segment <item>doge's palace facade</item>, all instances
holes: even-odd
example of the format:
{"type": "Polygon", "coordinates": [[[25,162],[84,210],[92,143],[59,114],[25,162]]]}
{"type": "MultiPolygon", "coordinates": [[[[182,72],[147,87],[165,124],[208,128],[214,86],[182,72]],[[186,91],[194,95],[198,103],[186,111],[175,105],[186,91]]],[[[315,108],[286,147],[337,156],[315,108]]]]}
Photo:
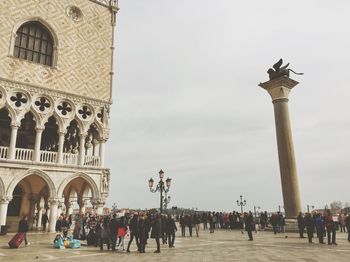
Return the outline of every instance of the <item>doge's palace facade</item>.
{"type": "Polygon", "coordinates": [[[0,2],[0,225],[9,225],[11,231],[16,230],[19,219],[24,215],[28,216],[31,226],[41,227],[41,215],[47,211],[49,218],[49,230],[54,232],[57,216],[63,212],[68,215],[72,213],[73,205],[77,205],[82,213],[90,203],[98,213],[102,213],[109,189],[110,175],[109,169],[104,167],[104,148],[109,136],[109,117],[112,93],[114,34],[117,10],[117,0],[12,0],[0,2]]]}

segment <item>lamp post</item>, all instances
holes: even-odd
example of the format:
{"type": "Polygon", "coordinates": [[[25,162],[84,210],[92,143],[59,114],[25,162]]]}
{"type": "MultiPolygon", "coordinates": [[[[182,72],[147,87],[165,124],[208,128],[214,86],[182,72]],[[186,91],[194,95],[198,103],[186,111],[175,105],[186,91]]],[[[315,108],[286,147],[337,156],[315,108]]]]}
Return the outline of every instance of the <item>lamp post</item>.
{"type": "Polygon", "coordinates": [[[241,201],[237,200],[237,205],[241,207],[241,213],[243,213],[243,206],[247,205],[246,204],[246,200],[243,200],[243,198],[241,194],[240,196],[240,200],[241,201]]]}
{"type": "Polygon", "coordinates": [[[309,205],[308,203],[307,208],[307,212],[310,213],[310,206],[313,210],[314,208],[314,206],[313,205],[309,205]]]}
{"type": "MultiPolygon", "coordinates": [[[[163,211],[163,202],[164,200],[163,195],[163,191],[166,195],[168,193],[171,185],[171,178],[168,177],[165,181],[165,182],[163,181],[164,175],[164,174],[163,170],[160,170],[159,173],[159,177],[160,179],[155,189],[153,189],[154,180],[151,177],[148,181],[150,190],[152,193],[160,192],[160,213],[164,212],[163,211]]],[[[170,199],[169,200],[170,202],[170,199]]]]}

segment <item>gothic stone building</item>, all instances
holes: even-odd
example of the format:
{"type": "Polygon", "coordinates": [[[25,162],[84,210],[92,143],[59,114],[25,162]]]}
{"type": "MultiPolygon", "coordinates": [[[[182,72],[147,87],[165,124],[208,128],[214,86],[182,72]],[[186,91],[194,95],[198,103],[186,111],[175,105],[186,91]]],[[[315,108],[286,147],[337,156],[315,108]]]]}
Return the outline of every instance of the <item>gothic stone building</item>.
{"type": "Polygon", "coordinates": [[[74,203],[83,212],[89,203],[94,207],[97,213],[101,213],[108,194],[110,177],[109,170],[104,167],[104,148],[109,135],[108,124],[112,92],[114,38],[115,20],[118,9],[116,0],[13,0],[0,2],[0,225],[9,225],[11,231],[17,230],[18,221],[24,215],[28,216],[31,226],[40,226],[41,213],[47,212],[49,217],[49,230],[54,231],[57,216],[62,212],[71,214],[74,203]]]}

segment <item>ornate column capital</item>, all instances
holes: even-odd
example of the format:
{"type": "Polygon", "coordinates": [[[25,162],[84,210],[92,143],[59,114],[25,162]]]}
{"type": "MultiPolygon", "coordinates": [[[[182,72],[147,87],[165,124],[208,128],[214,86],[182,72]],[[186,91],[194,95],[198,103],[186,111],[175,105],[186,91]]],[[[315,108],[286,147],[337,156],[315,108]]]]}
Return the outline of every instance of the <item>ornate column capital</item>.
{"type": "Polygon", "coordinates": [[[294,88],[299,82],[296,81],[288,77],[284,76],[262,83],[260,83],[259,86],[266,90],[270,95],[272,99],[273,102],[283,101],[287,102],[288,100],[289,94],[292,88],[294,88]]]}
{"type": "Polygon", "coordinates": [[[7,204],[11,201],[13,197],[11,196],[1,196],[0,199],[0,204],[7,204]]]}
{"type": "Polygon", "coordinates": [[[92,199],[92,201],[91,201],[93,206],[96,207],[101,207],[105,206],[106,201],[104,200],[106,199],[92,199]]]}
{"type": "Polygon", "coordinates": [[[59,205],[60,201],[60,199],[56,198],[50,198],[49,197],[48,202],[50,206],[53,205],[59,205]]]}

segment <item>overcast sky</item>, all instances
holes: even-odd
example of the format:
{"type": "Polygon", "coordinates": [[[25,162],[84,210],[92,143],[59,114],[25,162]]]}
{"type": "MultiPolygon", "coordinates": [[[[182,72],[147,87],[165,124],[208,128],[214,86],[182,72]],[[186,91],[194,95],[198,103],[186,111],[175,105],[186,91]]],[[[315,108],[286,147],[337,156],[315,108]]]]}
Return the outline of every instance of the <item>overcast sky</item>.
{"type": "Polygon", "coordinates": [[[301,83],[291,92],[289,105],[302,203],[304,210],[307,204],[322,207],[333,200],[350,201],[350,111],[349,107],[350,91],[350,1],[331,1],[319,0],[309,1],[251,0],[243,1],[221,0],[120,0],[116,32],[116,62],[110,138],[108,142],[106,165],[111,168],[112,178],[108,206],[114,202],[120,207],[142,208],[159,207],[159,194],[150,194],[147,181],[151,176],[158,182],[158,171],[162,168],[167,176],[173,179],[170,194],[172,198],[171,206],[185,207],[220,211],[238,209],[236,201],[242,193],[247,202],[247,208],[252,209],[256,205],[268,210],[277,210],[278,206],[283,204],[273,111],[270,95],[257,84],[268,80],[267,69],[281,57],[296,71],[304,72],[304,76],[291,76],[301,83]]]}

